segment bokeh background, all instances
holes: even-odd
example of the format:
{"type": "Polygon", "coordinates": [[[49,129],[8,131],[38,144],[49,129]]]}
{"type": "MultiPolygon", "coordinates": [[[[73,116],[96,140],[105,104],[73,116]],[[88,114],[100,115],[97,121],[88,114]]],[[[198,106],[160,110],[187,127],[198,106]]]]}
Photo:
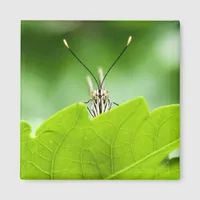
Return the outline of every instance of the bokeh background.
{"type": "Polygon", "coordinates": [[[118,56],[124,47],[129,36],[132,36],[132,42],[124,54],[116,64],[107,77],[105,82],[107,90],[109,91],[111,100],[120,104],[142,95],[146,100],[149,106],[150,111],[157,107],[165,105],[179,103],[180,78],[179,49],[180,42],[179,21],[21,21],[21,120],[28,121],[35,130],[40,123],[61,109],[77,102],[83,102],[89,100],[89,91],[86,79],[88,73],[73,56],[63,44],[64,37],[71,48],[83,62],[97,77],[97,71],[99,67],[103,67],[104,74],[118,56]]]}

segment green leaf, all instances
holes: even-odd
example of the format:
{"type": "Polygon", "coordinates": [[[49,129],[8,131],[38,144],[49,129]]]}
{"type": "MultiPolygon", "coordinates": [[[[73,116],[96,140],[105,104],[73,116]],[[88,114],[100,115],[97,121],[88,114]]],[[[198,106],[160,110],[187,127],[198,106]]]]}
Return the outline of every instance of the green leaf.
{"type": "Polygon", "coordinates": [[[161,107],[155,110],[149,114],[146,102],[143,98],[139,97],[131,101],[121,105],[91,120],[89,118],[88,112],[84,104],[78,103],[64,109],[55,114],[41,125],[36,132],[36,138],[30,138],[31,128],[26,122],[21,122],[21,178],[24,179],[179,179],[179,162],[177,161],[172,164],[168,162],[163,162],[170,152],[179,147],[179,105],[173,105],[161,107]]]}

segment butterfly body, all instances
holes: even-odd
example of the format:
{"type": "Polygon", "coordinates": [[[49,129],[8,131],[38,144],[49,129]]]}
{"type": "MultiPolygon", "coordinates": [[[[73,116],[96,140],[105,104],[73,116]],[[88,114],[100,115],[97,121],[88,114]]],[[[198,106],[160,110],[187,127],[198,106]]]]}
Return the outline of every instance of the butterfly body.
{"type": "Polygon", "coordinates": [[[87,105],[88,110],[93,118],[101,114],[102,113],[106,112],[111,109],[112,105],[112,104],[109,98],[109,93],[105,88],[103,83],[102,85],[103,77],[103,72],[101,68],[98,70],[99,74],[100,88],[94,90],[93,87],[91,78],[88,75],[87,79],[90,91],[90,97],[91,97],[89,101],[85,102],[88,106],[87,105]]]}
{"type": "Polygon", "coordinates": [[[109,94],[107,90],[102,89],[98,89],[91,92],[90,107],[91,108],[88,108],[89,111],[92,116],[95,117],[101,114],[102,113],[106,112],[111,109],[112,105],[112,104],[109,99],[109,94]]]}

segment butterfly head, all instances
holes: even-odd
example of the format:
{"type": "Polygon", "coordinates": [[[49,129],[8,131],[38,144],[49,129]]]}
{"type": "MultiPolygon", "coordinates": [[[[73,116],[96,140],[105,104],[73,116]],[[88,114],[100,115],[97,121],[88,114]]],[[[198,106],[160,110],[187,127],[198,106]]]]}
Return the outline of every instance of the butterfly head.
{"type": "Polygon", "coordinates": [[[99,89],[91,91],[91,98],[96,101],[102,100],[105,101],[108,99],[109,99],[109,92],[107,90],[103,89],[99,89]]]}

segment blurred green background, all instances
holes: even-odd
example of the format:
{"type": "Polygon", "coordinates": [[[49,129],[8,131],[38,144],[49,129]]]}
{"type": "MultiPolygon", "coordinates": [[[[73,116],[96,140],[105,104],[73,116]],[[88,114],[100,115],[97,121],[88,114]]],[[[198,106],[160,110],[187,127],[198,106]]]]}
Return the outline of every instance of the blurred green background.
{"type": "Polygon", "coordinates": [[[97,71],[99,67],[103,67],[104,74],[123,49],[129,36],[132,36],[132,42],[124,54],[116,64],[107,77],[105,82],[107,90],[109,91],[111,100],[120,104],[130,100],[138,96],[143,96],[146,100],[149,106],[150,111],[157,107],[165,105],[179,103],[179,77],[180,73],[179,58],[179,46],[180,38],[178,21],[21,21],[21,119],[30,123],[34,129],[41,123],[59,110],[74,103],[87,101],[90,97],[86,77],[88,73],[72,55],[64,45],[62,40],[65,38],[71,48],[83,62],[97,77],[97,71]]]}

